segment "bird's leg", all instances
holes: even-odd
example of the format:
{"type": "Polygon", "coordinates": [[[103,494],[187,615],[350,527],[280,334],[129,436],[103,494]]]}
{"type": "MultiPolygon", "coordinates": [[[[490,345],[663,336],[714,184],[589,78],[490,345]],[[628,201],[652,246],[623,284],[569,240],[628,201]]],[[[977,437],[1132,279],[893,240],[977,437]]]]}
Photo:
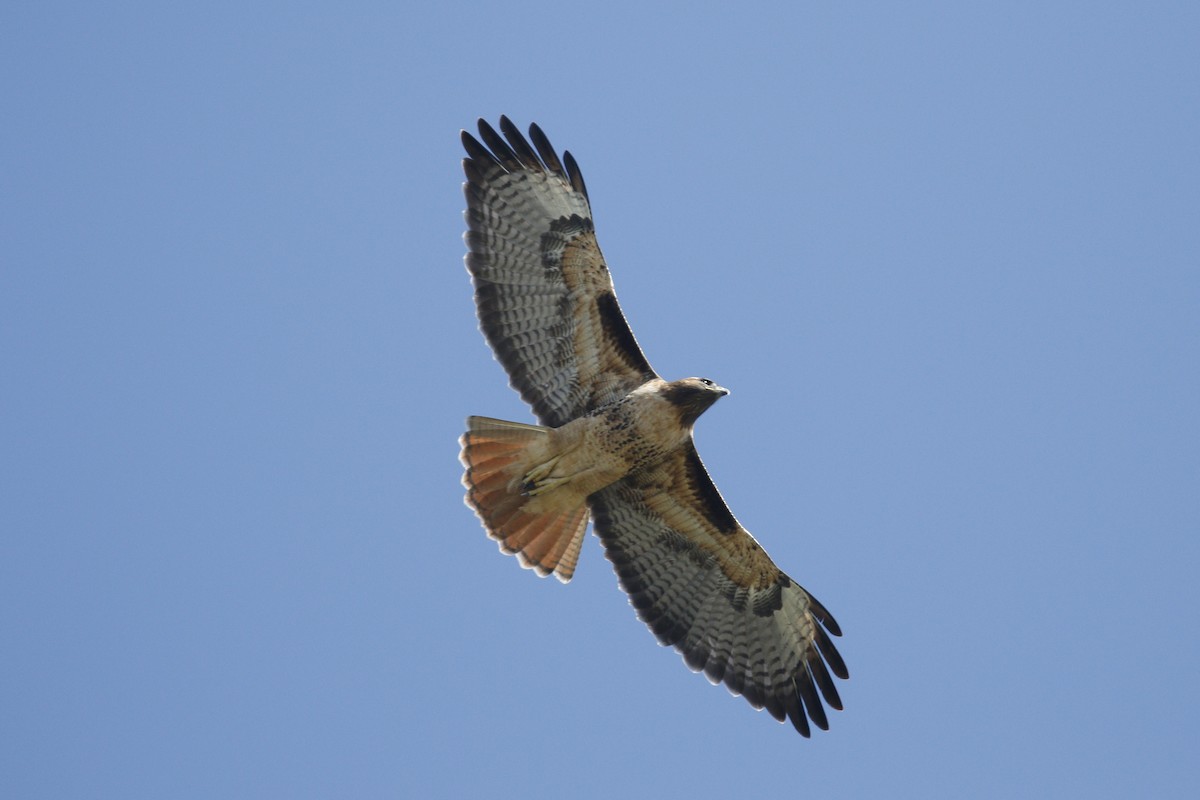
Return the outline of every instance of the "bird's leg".
{"type": "Polygon", "coordinates": [[[549,491],[569,482],[570,478],[564,477],[552,478],[548,477],[534,483],[527,482],[522,485],[522,495],[532,497],[534,497],[549,491]]]}
{"type": "Polygon", "coordinates": [[[523,487],[534,484],[544,477],[550,474],[561,458],[562,453],[553,457],[549,460],[531,469],[523,478],[523,487]]]}
{"type": "Polygon", "coordinates": [[[567,481],[567,478],[550,478],[550,475],[564,454],[560,454],[530,470],[523,478],[521,484],[521,493],[526,496],[535,496],[545,492],[567,481]]]}

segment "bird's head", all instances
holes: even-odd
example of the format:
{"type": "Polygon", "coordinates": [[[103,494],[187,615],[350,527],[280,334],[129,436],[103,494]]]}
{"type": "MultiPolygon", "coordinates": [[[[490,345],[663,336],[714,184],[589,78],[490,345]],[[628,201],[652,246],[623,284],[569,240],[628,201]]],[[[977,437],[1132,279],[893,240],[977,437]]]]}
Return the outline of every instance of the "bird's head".
{"type": "Polygon", "coordinates": [[[680,410],[682,423],[687,426],[692,425],[700,415],[710,407],[720,398],[726,395],[730,392],[707,378],[688,378],[668,383],[663,390],[663,395],[669,402],[680,410]]]}

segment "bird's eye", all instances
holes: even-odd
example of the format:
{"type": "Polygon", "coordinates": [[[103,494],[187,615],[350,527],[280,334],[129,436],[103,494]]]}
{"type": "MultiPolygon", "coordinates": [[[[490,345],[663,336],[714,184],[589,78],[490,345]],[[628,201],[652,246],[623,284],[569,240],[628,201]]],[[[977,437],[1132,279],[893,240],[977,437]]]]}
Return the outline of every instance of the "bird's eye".
{"type": "Polygon", "coordinates": [[[715,385],[712,380],[706,378],[702,378],[701,383],[707,387],[711,387],[715,385]]]}

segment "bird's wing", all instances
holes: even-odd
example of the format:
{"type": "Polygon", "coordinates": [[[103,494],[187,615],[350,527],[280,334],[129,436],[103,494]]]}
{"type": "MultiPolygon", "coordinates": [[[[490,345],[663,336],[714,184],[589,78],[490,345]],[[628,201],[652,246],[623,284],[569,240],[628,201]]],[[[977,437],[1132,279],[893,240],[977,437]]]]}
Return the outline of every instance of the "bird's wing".
{"type": "Polygon", "coordinates": [[[595,236],[587,192],[579,169],[569,152],[560,159],[538,126],[529,128],[533,146],[505,116],[500,119],[501,136],[485,120],[478,121],[481,142],[464,130],[462,141],[468,157],[464,159],[468,255],[464,261],[473,279],[480,327],[514,386],[544,425],[556,427],[619,398],[651,378],[657,377],[640,349],[618,305],[609,273],[595,236]]]}
{"type": "Polygon", "coordinates": [[[590,497],[594,527],[634,608],[662,644],[675,646],[691,669],[704,672],[713,683],[724,682],[731,692],[743,695],[756,708],[766,708],[780,722],[787,717],[803,736],[810,734],[808,719],[823,730],[829,727],[821,699],[833,709],[843,708],[831,675],[848,678],[846,666],[827,634],[841,635],[836,621],[816,599],[777,568],[768,555],[731,514],[701,462],[692,443],[652,468],[632,474],[590,497]]]}

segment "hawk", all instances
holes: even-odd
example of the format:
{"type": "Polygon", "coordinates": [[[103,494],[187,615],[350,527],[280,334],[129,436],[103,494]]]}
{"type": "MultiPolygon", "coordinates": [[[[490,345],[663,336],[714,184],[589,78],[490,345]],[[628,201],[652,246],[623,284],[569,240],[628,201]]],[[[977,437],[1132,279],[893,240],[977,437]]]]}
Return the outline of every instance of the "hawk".
{"type": "Polygon", "coordinates": [[[481,118],[478,139],[463,130],[467,233],[465,265],[473,279],[479,326],[514,387],[532,408],[540,426],[471,416],[460,442],[467,502],[503,551],[517,556],[523,566],[567,583],[573,575],[589,518],[634,609],[662,644],[676,647],[691,670],[700,672],[808,737],[811,725],[829,729],[824,706],[843,709],[832,675],[845,679],[849,672],[829,636],[842,635],[835,619],[813,596],[781,571],[729,510],[702,463],[691,436],[697,418],[728,391],[703,377],[666,382],[652,369],[621,312],[594,230],[587,189],[577,164],[568,151],[559,156],[536,123],[526,139],[507,117],[500,117],[500,134],[481,118]]]}

